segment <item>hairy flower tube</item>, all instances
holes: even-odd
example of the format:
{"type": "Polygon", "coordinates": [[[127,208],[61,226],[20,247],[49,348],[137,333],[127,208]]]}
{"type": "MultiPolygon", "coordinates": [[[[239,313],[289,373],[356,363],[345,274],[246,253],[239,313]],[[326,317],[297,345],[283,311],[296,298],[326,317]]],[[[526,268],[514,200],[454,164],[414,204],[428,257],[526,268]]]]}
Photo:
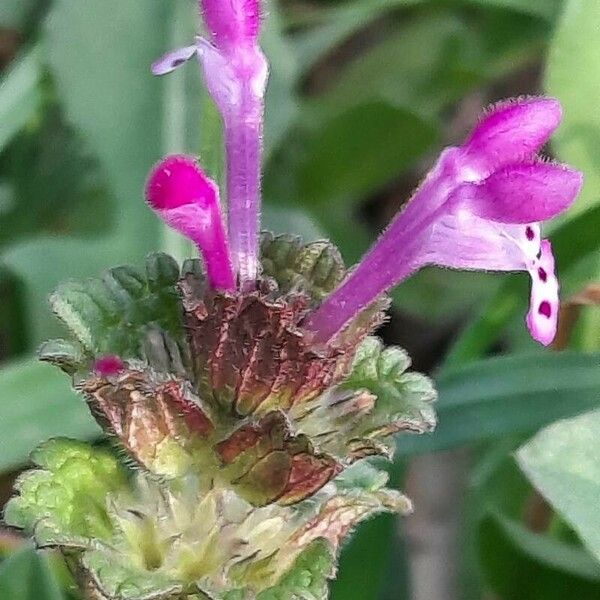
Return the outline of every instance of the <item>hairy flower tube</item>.
{"type": "Polygon", "coordinates": [[[567,209],[579,193],[582,183],[582,174],[566,166],[543,161],[536,155],[561,121],[560,103],[550,98],[526,98],[499,104],[491,109],[475,128],[463,146],[445,150],[436,165],[409,202],[341,286],[307,319],[306,328],[314,331],[317,340],[327,342],[357,314],[382,294],[422,267],[428,265],[439,265],[452,268],[500,271],[528,271],[532,280],[531,305],[526,319],[533,338],[545,345],[551,343],[556,333],[558,313],[558,286],[550,242],[541,239],[540,222],[552,218],[567,209]]]}
{"type": "Polygon", "coordinates": [[[210,41],[199,37],[194,45],[168,53],[153,65],[153,72],[158,75],[169,73],[191,58],[197,56],[202,66],[207,87],[223,118],[227,156],[227,195],[229,210],[229,237],[234,268],[241,281],[253,283],[258,273],[258,244],[260,201],[260,181],[264,101],[264,97],[268,75],[268,63],[258,44],[259,26],[259,0],[201,0],[200,4],[210,36],[210,41]]]}

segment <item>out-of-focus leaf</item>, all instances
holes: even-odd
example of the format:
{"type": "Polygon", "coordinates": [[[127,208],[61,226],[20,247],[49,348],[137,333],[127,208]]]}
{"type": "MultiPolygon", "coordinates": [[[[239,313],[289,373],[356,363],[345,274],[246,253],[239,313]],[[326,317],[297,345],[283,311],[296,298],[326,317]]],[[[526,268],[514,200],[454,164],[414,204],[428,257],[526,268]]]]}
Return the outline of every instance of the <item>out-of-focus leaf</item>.
{"type": "Polygon", "coordinates": [[[434,434],[421,437],[405,436],[398,437],[398,453],[403,454],[440,450],[514,433],[527,433],[558,419],[581,413],[596,406],[600,399],[600,354],[588,354],[571,352],[557,353],[541,353],[507,356],[475,362],[462,367],[444,371],[436,380],[439,398],[436,408],[439,424],[434,434]]]}
{"type": "MultiPolygon", "coordinates": [[[[300,57],[303,71],[308,71],[317,60],[354,33],[390,10],[408,8],[429,3],[425,0],[358,0],[348,3],[343,3],[336,7],[313,12],[291,21],[293,25],[317,24],[306,32],[298,35],[296,41],[297,52],[300,57]]],[[[455,5],[471,5],[487,8],[505,8],[526,15],[552,22],[556,17],[564,0],[456,0],[455,5]]]]}
{"type": "Polygon", "coordinates": [[[40,85],[41,71],[38,48],[34,48],[20,58],[0,82],[0,150],[36,115],[41,99],[40,85]]]}
{"type": "MultiPolygon", "coordinates": [[[[6,471],[24,464],[32,450],[42,442],[52,437],[61,436],[80,438],[87,438],[99,434],[99,429],[90,415],[86,404],[71,391],[69,379],[57,369],[41,363],[33,358],[4,365],[0,379],[0,397],[2,401],[2,419],[0,419],[0,471],[6,471]]],[[[0,598],[21,598],[18,596],[4,596],[0,593],[0,598]]]]}
{"type": "MultiPolygon", "coordinates": [[[[501,284],[482,312],[461,334],[446,360],[446,366],[454,366],[482,356],[499,337],[510,320],[521,310],[525,315],[528,299],[525,278],[510,274],[505,282],[501,284]]],[[[562,225],[550,235],[557,260],[559,273],[567,271],[583,258],[596,252],[600,246],[600,239],[598,235],[600,228],[600,207],[596,206],[562,225]]]]}
{"type": "Polygon", "coordinates": [[[35,4],[36,0],[2,0],[2,4],[0,6],[0,26],[5,27],[11,27],[16,28],[21,26],[28,16],[35,4]]]}
{"type": "Polygon", "coordinates": [[[32,548],[27,547],[11,556],[0,564],[0,598],[8,600],[64,600],[64,596],[45,556],[32,548]]]}
{"type": "Polygon", "coordinates": [[[270,0],[265,10],[266,16],[262,40],[263,48],[270,61],[270,75],[266,98],[265,133],[265,157],[267,161],[271,153],[283,139],[291,124],[296,116],[298,108],[294,93],[294,88],[297,70],[296,57],[283,33],[283,23],[275,0],[270,0]]]}
{"type": "MultiPolygon", "coordinates": [[[[107,0],[89,3],[83,9],[79,0],[56,0],[50,15],[47,30],[48,59],[70,121],[83,133],[105,169],[119,203],[119,216],[124,228],[129,224],[128,234],[133,230],[128,220],[134,219],[137,231],[157,230],[157,225],[151,212],[143,209],[142,193],[149,166],[158,160],[162,152],[161,83],[150,75],[150,64],[167,49],[170,8],[161,2],[107,0]]],[[[140,234],[129,240],[132,246],[148,252],[157,239],[153,236],[140,234]]]]}
{"type": "Polygon", "coordinates": [[[539,54],[548,29],[546,24],[511,12],[492,10],[475,21],[467,23],[457,10],[439,9],[398,21],[388,34],[383,33],[363,51],[343,62],[332,72],[324,91],[309,100],[305,120],[309,123],[322,123],[353,106],[367,101],[380,99],[394,106],[406,108],[428,118],[441,117],[443,110],[462,98],[468,91],[485,82],[513,72],[529,62],[539,54]]]}
{"type": "Polygon", "coordinates": [[[563,600],[564,598],[575,597],[582,600],[595,600],[600,592],[600,568],[589,555],[579,548],[542,535],[531,532],[518,522],[497,514],[490,513],[481,524],[479,544],[482,562],[490,587],[505,600],[563,600]]]}
{"type": "MultiPolygon", "coordinates": [[[[169,26],[172,8],[163,3],[132,0],[125,3],[116,0],[86,5],[85,11],[77,0],[57,0],[52,8],[47,29],[47,56],[60,93],[63,98],[68,119],[83,135],[91,151],[98,156],[116,198],[118,219],[114,233],[102,239],[85,242],[75,239],[43,239],[21,243],[11,248],[4,258],[7,265],[23,282],[29,303],[32,346],[56,334],[57,328],[49,316],[45,299],[61,280],[95,275],[104,268],[126,263],[139,263],[147,253],[162,246],[159,223],[143,201],[143,188],[148,169],[167,148],[164,129],[169,126],[163,119],[164,98],[162,84],[150,74],[150,64],[169,47],[169,26]]],[[[170,106],[171,111],[181,110],[181,106],[170,106]]]]}
{"type": "Polygon", "coordinates": [[[2,298],[2,308],[0,312],[0,361],[8,356],[15,356],[21,354],[26,351],[27,325],[24,318],[22,288],[18,281],[10,271],[0,267],[0,298],[2,298]]]}
{"type": "MultiPolygon", "coordinates": [[[[384,577],[393,557],[389,555],[392,550],[396,533],[396,519],[390,515],[384,515],[361,525],[359,529],[342,552],[339,573],[331,585],[331,594],[332,600],[379,600],[384,583],[384,577]],[[364,560],[367,555],[369,560],[364,560]]],[[[402,600],[408,600],[409,596],[403,595],[397,586],[394,591],[396,597],[402,600]]]]}
{"type": "MultiPolygon", "coordinates": [[[[483,577],[494,592],[510,600],[562,599],[573,594],[578,598],[596,598],[600,590],[600,567],[586,550],[582,548],[571,531],[560,525],[547,506],[532,489],[513,458],[514,452],[522,441],[522,436],[513,436],[489,445],[481,457],[470,480],[469,491],[465,513],[467,522],[462,528],[469,543],[466,547],[469,562],[461,579],[481,590],[483,577]]],[[[468,597],[478,597],[483,594],[472,591],[468,597]]]]}
{"type": "Polygon", "coordinates": [[[561,159],[583,170],[586,178],[583,191],[570,216],[577,214],[600,202],[600,158],[597,150],[600,145],[600,114],[597,109],[600,95],[600,64],[598,60],[600,49],[600,3],[583,0],[566,0],[565,9],[552,44],[546,74],[546,87],[549,93],[560,99],[564,110],[563,123],[554,138],[554,147],[561,159]]]}
{"type": "Polygon", "coordinates": [[[354,2],[344,3],[337,7],[320,11],[317,15],[320,24],[312,28],[307,32],[298,36],[296,42],[296,53],[299,57],[302,70],[306,72],[322,56],[357,30],[379,16],[390,8],[411,6],[421,4],[424,0],[359,0],[354,2]]]}
{"type": "Polygon", "coordinates": [[[436,130],[422,119],[406,110],[395,108],[383,102],[374,102],[358,106],[333,119],[315,135],[309,145],[307,161],[300,171],[300,193],[306,205],[335,204],[342,200],[349,202],[385,184],[402,170],[409,166],[432,146],[436,138],[436,130]]]}
{"type": "Polygon", "coordinates": [[[563,0],[463,0],[467,3],[475,5],[480,5],[486,7],[494,7],[510,9],[526,14],[551,21],[555,19],[559,12],[563,4],[563,0]]]}
{"type": "Polygon", "coordinates": [[[397,32],[385,38],[371,49],[361,53],[334,77],[326,92],[322,94],[314,101],[316,118],[338,114],[345,109],[367,101],[380,99],[393,106],[405,107],[427,116],[435,115],[441,107],[447,105],[462,95],[465,89],[480,81],[481,48],[476,37],[462,21],[450,12],[444,11],[440,14],[428,15],[410,20],[401,26],[397,32]],[[422,52],[425,46],[428,52],[422,52]]]}
{"type": "MultiPolygon", "coordinates": [[[[408,556],[400,531],[401,519],[392,515],[381,515],[362,524],[342,550],[338,574],[331,584],[331,600],[409,600],[410,578],[408,556]]],[[[397,463],[389,467],[391,487],[396,488],[402,485],[405,477],[404,464],[397,463]]]]}
{"type": "Polygon", "coordinates": [[[107,229],[115,208],[107,190],[97,164],[75,132],[65,124],[56,107],[46,109],[42,123],[23,131],[13,143],[0,164],[8,182],[12,184],[12,201],[5,211],[0,212],[0,246],[38,233],[59,234],[99,233],[107,229]]]}
{"type": "Polygon", "coordinates": [[[304,211],[301,208],[289,205],[280,206],[268,204],[264,206],[262,216],[262,225],[265,230],[270,231],[276,234],[293,233],[300,236],[305,242],[309,242],[326,237],[316,220],[312,218],[304,211]]]}
{"type": "MultiPolygon", "coordinates": [[[[8,248],[2,255],[2,260],[6,267],[17,276],[22,284],[26,302],[24,307],[27,312],[29,347],[32,351],[46,339],[60,336],[62,331],[58,321],[51,314],[48,302],[48,297],[61,281],[69,279],[83,279],[97,274],[109,267],[126,263],[140,264],[142,260],[138,253],[130,247],[131,240],[124,240],[122,235],[117,234],[107,238],[91,239],[58,238],[49,236],[42,236],[34,240],[22,242],[8,248]]],[[[137,234],[142,237],[157,235],[153,230],[148,231],[140,227],[137,234]]]]}
{"type": "MultiPolygon", "coordinates": [[[[600,561],[600,522],[598,518],[598,499],[600,495],[600,448],[597,442],[598,432],[600,425],[600,411],[595,411],[574,418],[556,423],[541,432],[519,450],[518,455],[519,464],[531,481],[575,530],[583,542],[594,556],[600,561]]],[[[596,398],[600,400],[600,388],[596,388],[596,398]]]]}

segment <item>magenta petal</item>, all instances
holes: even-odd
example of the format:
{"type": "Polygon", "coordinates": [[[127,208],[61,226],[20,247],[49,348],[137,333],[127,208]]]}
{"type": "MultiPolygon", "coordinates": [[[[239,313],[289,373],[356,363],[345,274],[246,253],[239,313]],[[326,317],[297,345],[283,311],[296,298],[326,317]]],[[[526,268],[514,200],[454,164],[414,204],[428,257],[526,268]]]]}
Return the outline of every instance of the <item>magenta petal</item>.
{"type": "Polygon", "coordinates": [[[555,98],[533,97],[500,103],[491,108],[475,128],[463,147],[468,156],[484,170],[490,171],[505,164],[529,158],[539,151],[559,125],[562,117],[562,110],[560,104],[555,98]]]}
{"type": "Polygon", "coordinates": [[[237,45],[241,46],[257,42],[260,22],[259,7],[259,0],[201,0],[200,2],[206,24],[217,46],[224,47],[237,45]]]}
{"type": "Polygon", "coordinates": [[[218,202],[218,190],[215,183],[206,176],[198,166],[193,157],[182,155],[174,155],[166,158],[154,169],[148,181],[147,188],[148,201],[155,210],[168,210],[191,204],[198,204],[205,208],[218,202]]]}
{"type": "Polygon", "coordinates": [[[175,50],[168,53],[163,56],[154,63],[151,68],[154,75],[164,75],[170,73],[192,58],[197,53],[197,46],[195,45],[175,50]]]}
{"type": "Polygon", "coordinates": [[[209,281],[214,288],[230,290],[235,288],[235,284],[228,245],[220,210],[218,189],[214,182],[205,175],[192,157],[176,155],[164,159],[152,172],[147,185],[147,200],[150,205],[168,225],[192,240],[198,247],[204,259],[209,281]]]}
{"type": "Polygon", "coordinates": [[[559,299],[559,286],[555,271],[555,263],[550,242],[546,240],[542,240],[540,257],[530,269],[530,274],[532,282],[530,310],[526,318],[526,322],[533,338],[537,341],[546,346],[550,344],[556,336],[560,304],[559,299]]]}
{"type": "Polygon", "coordinates": [[[560,164],[537,162],[508,165],[493,173],[481,183],[462,186],[457,193],[463,203],[467,204],[470,211],[480,217],[503,223],[528,223],[548,220],[565,211],[574,201],[581,189],[583,182],[583,176],[580,172],[560,164]]]}

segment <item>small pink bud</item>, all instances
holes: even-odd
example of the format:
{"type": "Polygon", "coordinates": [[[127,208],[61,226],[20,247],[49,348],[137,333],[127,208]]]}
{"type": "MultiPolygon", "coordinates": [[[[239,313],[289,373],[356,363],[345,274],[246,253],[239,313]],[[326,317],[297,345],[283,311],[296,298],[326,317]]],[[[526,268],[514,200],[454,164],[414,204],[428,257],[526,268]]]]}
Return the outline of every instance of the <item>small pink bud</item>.
{"type": "Polygon", "coordinates": [[[213,288],[225,290],[234,290],[235,283],[229,250],[220,209],[218,188],[215,183],[206,176],[192,157],[181,155],[174,155],[166,158],[153,170],[149,179],[146,192],[148,203],[167,224],[193,241],[197,246],[204,259],[209,281],[213,288]]]}
{"type": "Polygon", "coordinates": [[[93,368],[94,372],[101,377],[112,377],[117,375],[125,370],[125,364],[119,356],[115,355],[106,355],[96,360],[93,368]]]}

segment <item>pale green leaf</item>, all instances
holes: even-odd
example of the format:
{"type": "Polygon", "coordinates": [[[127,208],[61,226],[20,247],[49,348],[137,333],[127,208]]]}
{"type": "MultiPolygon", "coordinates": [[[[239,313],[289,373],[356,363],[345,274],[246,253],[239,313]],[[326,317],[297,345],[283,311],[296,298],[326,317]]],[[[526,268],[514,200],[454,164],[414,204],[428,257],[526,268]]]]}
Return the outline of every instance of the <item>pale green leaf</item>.
{"type": "Polygon", "coordinates": [[[39,50],[34,48],[17,60],[0,82],[0,150],[36,115],[41,99],[40,82],[42,74],[39,58],[39,50]]]}
{"type": "Polygon", "coordinates": [[[564,12],[552,43],[546,74],[546,90],[561,101],[564,112],[563,123],[554,138],[554,148],[562,160],[582,170],[586,178],[583,191],[570,216],[577,214],[600,202],[600,161],[598,150],[600,143],[600,114],[598,110],[598,99],[600,95],[600,63],[597,56],[600,51],[600,3],[586,0],[567,0],[564,12]]]}
{"type": "Polygon", "coordinates": [[[35,4],[36,0],[2,0],[2,4],[0,6],[0,26],[6,27],[17,28],[21,27],[26,20],[35,4]]]}
{"type": "MultiPolygon", "coordinates": [[[[600,522],[598,518],[598,500],[600,496],[600,447],[597,439],[600,426],[600,411],[595,411],[574,418],[556,423],[537,434],[534,438],[519,450],[517,457],[521,467],[532,482],[572,527],[593,555],[600,561],[600,522]]],[[[596,401],[600,400],[600,386],[596,387],[596,401]]]]}
{"type": "Polygon", "coordinates": [[[69,378],[55,368],[38,362],[33,358],[4,365],[0,379],[0,398],[2,398],[2,418],[0,422],[0,470],[5,471],[23,465],[34,448],[49,438],[60,435],[86,438],[97,436],[100,432],[82,399],[77,397],[71,389],[69,378]]]}
{"type": "Polygon", "coordinates": [[[334,574],[334,556],[331,548],[325,540],[316,540],[298,557],[293,566],[284,576],[277,586],[264,591],[258,595],[257,600],[326,600],[328,596],[328,579],[334,574]]]}

